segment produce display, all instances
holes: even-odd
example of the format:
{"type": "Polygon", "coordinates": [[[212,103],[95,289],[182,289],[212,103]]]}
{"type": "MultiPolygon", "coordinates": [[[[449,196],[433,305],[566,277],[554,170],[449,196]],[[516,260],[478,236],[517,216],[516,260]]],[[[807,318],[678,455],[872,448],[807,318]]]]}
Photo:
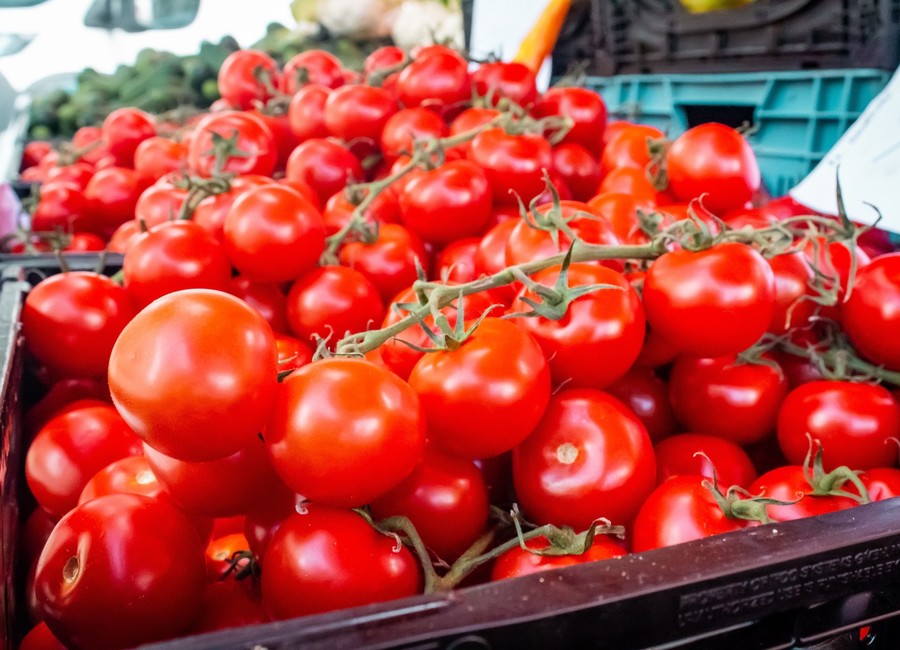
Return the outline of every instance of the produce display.
{"type": "Polygon", "coordinates": [[[900,337],[900,258],[877,232],[764,193],[755,154],[741,133],[717,122],[694,127],[671,142],[651,126],[609,121],[602,97],[579,86],[536,89],[534,69],[522,63],[485,62],[476,68],[448,46],[432,45],[408,53],[392,45],[374,51],[356,74],[328,52],[308,49],[280,63],[261,50],[236,50],[223,61],[211,110],[177,121],[130,106],[116,109],[97,127],[81,127],[63,149],[30,142],[22,177],[40,182],[29,228],[6,239],[9,251],[100,251],[123,253],[122,270],[113,276],[65,271],[36,283],[23,304],[22,333],[44,395],[26,413],[26,479],[37,506],[25,522],[22,549],[31,629],[24,642],[83,648],[121,648],[208,631],[314,614],[613,558],[750,527],[854,507],[900,494],[900,337]]]}

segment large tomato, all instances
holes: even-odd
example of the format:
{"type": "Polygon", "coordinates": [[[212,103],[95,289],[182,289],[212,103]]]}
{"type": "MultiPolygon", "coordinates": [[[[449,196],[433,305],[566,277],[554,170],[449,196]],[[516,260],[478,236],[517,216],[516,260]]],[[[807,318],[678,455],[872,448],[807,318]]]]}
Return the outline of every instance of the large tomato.
{"type": "MultiPolygon", "coordinates": [[[[787,465],[773,469],[758,477],[749,488],[750,493],[785,502],[785,505],[766,505],[766,512],[774,521],[790,521],[854,507],[860,502],[847,496],[835,495],[813,495],[813,489],[808,480],[808,470],[798,465],[787,465]]],[[[853,487],[848,484],[842,487],[853,495],[853,487]]]]}
{"type": "Polygon", "coordinates": [[[91,178],[84,190],[84,195],[88,203],[81,219],[76,221],[76,228],[80,231],[91,232],[107,238],[123,223],[134,218],[136,206],[141,194],[150,183],[134,170],[120,167],[108,167],[97,171],[91,178]]]}
{"type": "Polygon", "coordinates": [[[219,93],[228,104],[244,110],[254,108],[256,102],[265,103],[271,96],[273,91],[280,83],[280,72],[275,61],[266,53],[258,50],[244,49],[229,54],[220,67],[217,78],[219,93]]]}
{"type": "Polygon", "coordinates": [[[543,192],[545,187],[544,171],[552,168],[552,147],[543,136],[531,134],[512,135],[499,128],[491,128],[481,132],[472,140],[469,151],[469,158],[483,168],[493,190],[494,198],[497,203],[515,204],[518,197],[526,203],[543,192]]]}
{"type": "Polygon", "coordinates": [[[164,137],[155,136],[143,141],[137,148],[134,155],[134,168],[141,176],[155,181],[169,173],[181,170],[184,166],[187,153],[187,147],[185,143],[164,137]]]}
{"type": "Polygon", "coordinates": [[[660,140],[665,137],[662,131],[652,126],[629,124],[618,129],[614,134],[610,136],[604,147],[600,161],[601,172],[604,176],[614,169],[625,168],[633,168],[642,171],[646,170],[652,160],[650,145],[653,140],[660,140]]]}
{"type": "Polygon", "coordinates": [[[126,107],[114,110],[105,118],[101,127],[103,140],[109,151],[114,156],[117,165],[131,169],[134,165],[134,157],[135,151],[141,142],[156,135],[156,127],[153,117],[145,112],[133,107],[126,107]]]}
{"type": "Polygon", "coordinates": [[[546,91],[536,106],[534,112],[537,117],[545,117],[553,115],[567,117],[573,121],[573,126],[566,134],[562,141],[581,144],[596,156],[600,155],[603,148],[603,139],[607,121],[607,109],[602,97],[595,91],[584,88],[572,87],[556,87],[546,91]]]}
{"type": "MultiPolygon", "coordinates": [[[[625,555],[626,551],[620,543],[605,536],[600,535],[595,537],[590,548],[581,555],[542,555],[528,551],[520,547],[513,548],[499,556],[494,564],[491,574],[491,581],[518,577],[569,566],[604,560],[625,555]]],[[[542,550],[548,549],[550,545],[544,536],[527,541],[526,545],[529,549],[542,550]]]]}
{"type": "Polygon", "coordinates": [[[398,109],[394,96],[385,89],[363,85],[345,85],[331,92],[328,97],[324,106],[324,121],[329,134],[346,142],[361,138],[366,138],[378,144],[384,128],[389,119],[398,109]]]}
{"type": "Polygon", "coordinates": [[[114,347],[109,363],[109,381],[112,398],[122,416],[144,441],[165,454],[178,459],[200,461],[224,458],[247,446],[256,438],[268,416],[277,380],[277,354],[271,328],[257,311],[239,299],[219,291],[192,289],[168,294],[145,308],[122,332],[114,347]]]}
{"type": "Polygon", "coordinates": [[[402,226],[393,223],[379,226],[377,239],[370,243],[358,241],[345,244],[340,250],[339,259],[343,265],[360,271],[377,287],[385,303],[389,302],[397,293],[409,286],[417,279],[416,259],[423,268],[427,268],[428,257],[424,244],[416,235],[402,226]]]}
{"type": "Polygon", "coordinates": [[[290,488],[317,503],[346,507],[361,506],[381,496],[397,485],[412,472],[423,456],[425,440],[425,424],[418,398],[408,384],[386,369],[363,360],[336,358],[313,363],[296,370],[279,385],[276,400],[265,433],[265,440],[276,471],[290,488]]]}
{"type": "Polygon", "coordinates": [[[669,437],[655,444],[655,451],[657,463],[657,482],[661,484],[669,477],[687,475],[698,475],[717,480],[720,485],[728,487],[735,485],[747,488],[757,476],[753,463],[745,451],[735,443],[726,439],[703,434],[685,433],[669,437]]]}
{"type": "Polygon", "coordinates": [[[325,138],[329,136],[329,131],[325,124],[325,114],[324,110],[325,104],[331,91],[329,87],[313,84],[309,84],[300,89],[291,99],[288,110],[288,118],[289,126],[294,136],[302,142],[309,139],[318,138],[325,138]]]}
{"type": "Polygon", "coordinates": [[[307,84],[321,85],[333,89],[344,84],[344,72],[340,60],[332,54],[326,51],[318,49],[311,49],[300,53],[291,58],[283,67],[281,83],[283,92],[291,96],[307,84]]]}
{"type": "Polygon", "coordinates": [[[490,105],[497,105],[500,100],[504,98],[520,106],[527,108],[534,102],[538,95],[535,75],[528,67],[521,63],[496,61],[483,63],[472,73],[472,79],[476,92],[481,96],[490,100],[490,105]]]}
{"type": "Polygon", "coordinates": [[[656,463],[651,441],[642,423],[630,409],[607,393],[591,389],[561,390],[552,396],[543,418],[530,436],[513,451],[513,475],[516,493],[526,515],[531,521],[571,526],[577,530],[585,530],[598,518],[604,517],[615,523],[628,524],[654,487],[656,476],[656,463]]]}
{"type": "Polygon", "coordinates": [[[165,222],[174,221],[179,218],[185,201],[188,195],[187,190],[164,183],[158,183],[151,186],[142,192],[135,206],[134,219],[143,223],[143,228],[150,229],[165,222]]]}
{"type": "Polygon", "coordinates": [[[435,46],[428,49],[415,58],[413,62],[400,72],[397,81],[397,90],[400,101],[407,107],[423,105],[435,105],[439,107],[447,107],[470,100],[472,84],[465,59],[451,49],[445,47],[435,46]]]}
{"type": "Polygon", "coordinates": [[[216,157],[214,153],[214,135],[226,140],[234,139],[237,150],[224,160],[221,171],[239,174],[252,174],[271,175],[276,165],[278,153],[273,134],[266,124],[249,112],[235,111],[223,111],[205,116],[196,125],[188,146],[188,166],[192,172],[205,177],[211,176],[216,169],[216,157]]]}
{"type": "Polygon", "coordinates": [[[304,182],[318,194],[320,204],[324,205],[330,197],[344,189],[347,184],[362,181],[364,177],[363,169],[358,159],[348,150],[336,142],[327,139],[311,138],[298,145],[288,159],[285,177],[289,180],[299,180],[304,182]]]}
{"type": "Polygon", "coordinates": [[[900,252],[881,256],[859,271],[853,291],[841,309],[841,321],[854,347],[861,353],[876,364],[895,370],[900,370],[900,342],[897,337],[886,333],[896,331],[900,320],[900,252]]]}

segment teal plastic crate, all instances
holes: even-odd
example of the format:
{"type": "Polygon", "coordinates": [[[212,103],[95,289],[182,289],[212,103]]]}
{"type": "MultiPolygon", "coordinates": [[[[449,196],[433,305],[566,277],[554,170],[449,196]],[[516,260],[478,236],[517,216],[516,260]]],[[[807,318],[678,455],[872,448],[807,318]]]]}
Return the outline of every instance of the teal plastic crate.
{"type": "Polygon", "coordinates": [[[621,75],[614,77],[588,77],[585,84],[601,93],[612,115],[656,126],[671,136],[675,136],[702,122],[720,121],[737,127],[746,122],[753,126],[748,139],[757,154],[766,188],[774,196],[784,195],[811,171],[889,81],[892,73],[881,70],[820,70],[754,73],[710,74],[621,75]]]}

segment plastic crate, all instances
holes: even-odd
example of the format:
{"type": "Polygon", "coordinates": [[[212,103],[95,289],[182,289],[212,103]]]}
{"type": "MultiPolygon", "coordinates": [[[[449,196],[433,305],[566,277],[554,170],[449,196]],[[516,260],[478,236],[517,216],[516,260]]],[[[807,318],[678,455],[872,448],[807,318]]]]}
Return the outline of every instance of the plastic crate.
{"type": "Polygon", "coordinates": [[[653,125],[674,137],[700,122],[719,121],[738,127],[745,123],[753,127],[747,136],[759,159],[764,182],[772,196],[784,195],[811,171],[889,81],[891,73],[874,69],[690,75],[625,75],[613,77],[588,77],[585,84],[601,93],[612,115],[653,125]]]}

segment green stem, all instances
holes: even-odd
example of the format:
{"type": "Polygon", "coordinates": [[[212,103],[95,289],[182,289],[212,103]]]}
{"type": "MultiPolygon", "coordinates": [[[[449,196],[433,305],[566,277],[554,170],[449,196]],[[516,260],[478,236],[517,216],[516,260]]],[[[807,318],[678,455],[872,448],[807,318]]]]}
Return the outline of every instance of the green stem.
{"type": "Polygon", "coordinates": [[[900,386],[900,372],[888,370],[870,363],[844,349],[812,350],[788,341],[781,341],[780,346],[783,351],[794,356],[810,359],[817,359],[824,363],[827,368],[834,370],[841,366],[847,370],[854,371],[873,378],[893,385],[900,386]]]}

